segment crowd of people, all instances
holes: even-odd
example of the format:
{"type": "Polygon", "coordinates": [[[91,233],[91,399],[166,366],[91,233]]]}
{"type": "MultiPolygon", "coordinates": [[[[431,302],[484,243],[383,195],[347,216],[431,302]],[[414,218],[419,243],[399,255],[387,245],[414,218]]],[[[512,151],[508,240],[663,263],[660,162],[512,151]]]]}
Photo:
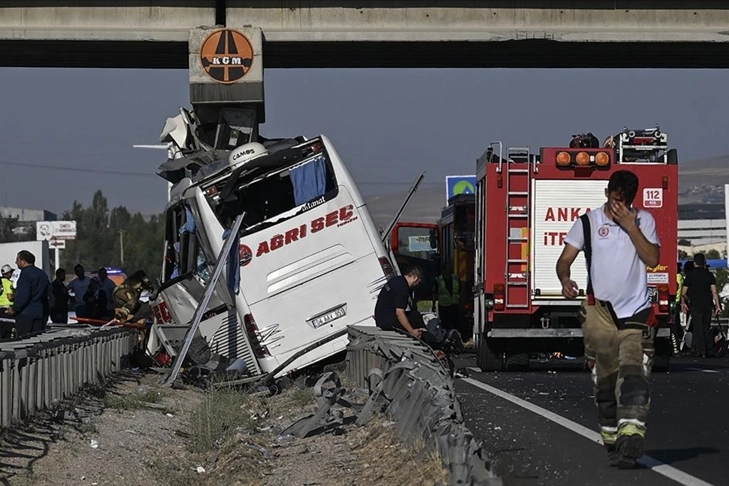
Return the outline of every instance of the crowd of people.
{"type": "Polygon", "coordinates": [[[153,292],[151,281],[142,270],[136,272],[119,285],[109,278],[107,268],[100,267],[94,276],[89,276],[81,264],[74,266],[75,278],[66,284],[67,271],[61,267],[56,270],[52,283],[44,271],[35,266],[36,257],[31,252],[24,250],[17,254],[15,264],[20,272],[15,285],[12,279],[14,269],[9,263],[0,267],[0,340],[25,337],[45,330],[49,320],[57,324],[68,324],[69,311],[74,311],[77,318],[92,322],[103,323],[115,320],[121,322],[134,322],[144,319],[152,312],[148,303],[142,302],[141,297],[144,291],[153,292]]]}

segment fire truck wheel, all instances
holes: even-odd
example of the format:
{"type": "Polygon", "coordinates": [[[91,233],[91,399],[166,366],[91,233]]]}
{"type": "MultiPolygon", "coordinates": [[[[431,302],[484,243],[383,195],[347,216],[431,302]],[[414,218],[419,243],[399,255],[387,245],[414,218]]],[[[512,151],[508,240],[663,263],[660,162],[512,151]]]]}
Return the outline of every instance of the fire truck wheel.
{"type": "Polygon", "coordinates": [[[479,340],[479,344],[477,348],[477,366],[483,371],[498,371],[502,369],[502,361],[490,348],[486,339],[482,337],[479,340]]]}
{"type": "Polygon", "coordinates": [[[507,354],[506,359],[506,370],[521,369],[525,369],[529,368],[529,353],[515,353],[513,354],[507,354]]]}

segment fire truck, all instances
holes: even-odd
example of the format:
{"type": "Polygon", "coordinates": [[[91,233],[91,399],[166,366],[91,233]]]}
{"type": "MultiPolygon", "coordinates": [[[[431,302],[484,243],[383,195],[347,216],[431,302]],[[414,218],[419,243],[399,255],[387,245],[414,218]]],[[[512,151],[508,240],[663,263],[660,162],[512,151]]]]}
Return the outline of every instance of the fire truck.
{"type": "Polygon", "coordinates": [[[650,211],[655,219],[661,245],[660,262],[656,267],[647,269],[652,302],[660,325],[656,333],[654,369],[667,368],[670,354],[670,302],[676,294],[675,268],[677,257],[678,158],[676,149],[669,148],[667,135],[657,127],[643,130],[626,129],[607,139],[602,147],[593,135],[576,136],[569,147],[542,147],[535,153],[528,147],[506,147],[500,142],[492,142],[477,162],[474,310],[474,334],[478,366],[483,370],[499,370],[528,366],[530,356],[539,353],[560,352],[577,357],[583,355],[582,332],[576,315],[587,285],[587,271],[582,251],[572,266],[572,277],[579,285],[581,297],[571,300],[563,297],[555,269],[566,236],[576,219],[589,210],[603,206],[608,178],[617,170],[629,169],[639,177],[640,185],[633,207],[650,211]]]}
{"type": "Polygon", "coordinates": [[[442,210],[441,217],[437,223],[407,222],[398,222],[391,233],[389,245],[401,271],[406,271],[409,266],[417,265],[424,271],[424,281],[414,289],[419,310],[423,311],[432,310],[432,301],[437,298],[437,278],[440,274],[442,264],[450,265],[460,282],[461,296],[459,304],[462,322],[461,329],[467,329],[469,334],[473,326],[473,284],[475,249],[474,229],[475,225],[475,194],[459,194],[450,199],[447,206],[442,210]]]}

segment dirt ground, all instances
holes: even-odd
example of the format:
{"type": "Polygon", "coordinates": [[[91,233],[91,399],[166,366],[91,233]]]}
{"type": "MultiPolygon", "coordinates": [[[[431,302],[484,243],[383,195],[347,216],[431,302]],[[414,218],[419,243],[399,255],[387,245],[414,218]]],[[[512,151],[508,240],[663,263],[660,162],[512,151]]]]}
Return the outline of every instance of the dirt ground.
{"type": "Polygon", "coordinates": [[[403,447],[394,435],[395,424],[379,414],[364,427],[354,426],[354,410],[343,407],[344,424],[302,439],[280,433],[298,420],[315,412],[316,404],[312,388],[299,388],[294,385],[274,397],[250,397],[234,391],[205,392],[198,388],[172,389],[158,384],[158,375],[129,372],[117,377],[105,387],[89,388],[54,411],[41,413],[29,423],[0,434],[0,484],[21,486],[72,485],[176,485],[416,485],[446,483],[446,475],[438,459],[431,453],[403,447]]]}

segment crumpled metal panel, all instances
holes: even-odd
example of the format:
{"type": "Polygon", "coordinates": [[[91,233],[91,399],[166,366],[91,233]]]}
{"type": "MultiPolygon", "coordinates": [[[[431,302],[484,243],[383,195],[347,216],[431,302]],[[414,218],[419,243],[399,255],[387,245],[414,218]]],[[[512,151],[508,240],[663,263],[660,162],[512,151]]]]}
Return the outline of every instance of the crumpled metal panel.
{"type": "Polygon", "coordinates": [[[90,328],[74,329],[52,328],[46,332],[23,340],[0,342],[0,428],[7,427],[15,421],[24,419],[37,411],[50,407],[78,391],[81,386],[87,383],[96,383],[104,377],[121,369],[123,357],[128,356],[139,343],[139,331],[123,328],[95,329],[90,328]]]}
{"type": "Polygon", "coordinates": [[[455,393],[452,379],[428,346],[414,339],[399,333],[363,326],[350,326],[347,353],[347,377],[361,387],[369,387],[370,399],[361,412],[357,424],[365,423],[378,403],[396,420],[399,439],[409,445],[421,440],[437,451],[448,470],[448,485],[473,485],[502,486],[502,481],[490,469],[490,461],[481,445],[466,428],[455,393]]]}

